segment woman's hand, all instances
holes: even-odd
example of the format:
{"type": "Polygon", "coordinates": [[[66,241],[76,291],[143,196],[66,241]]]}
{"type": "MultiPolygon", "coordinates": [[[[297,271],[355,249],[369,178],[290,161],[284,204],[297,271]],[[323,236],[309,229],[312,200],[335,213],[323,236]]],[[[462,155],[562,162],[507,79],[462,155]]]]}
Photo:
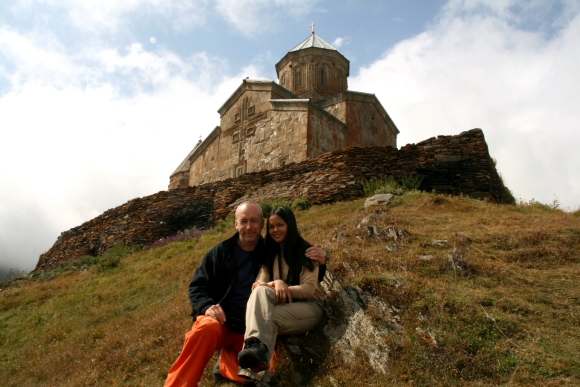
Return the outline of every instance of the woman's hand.
{"type": "Polygon", "coordinates": [[[273,281],[274,288],[276,295],[277,302],[280,304],[285,304],[287,299],[289,303],[292,303],[292,296],[291,291],[283,280],[278,279],[278,280],[273,281]]]}
{"type": "Polygon", "coordinates": [[[266,282],[258,281],[254,283],[253,282],[252,288],[252,292],[256,287],[261,286],[268,286],[274,289],[274,287],[268,283],[266,282]]]}
{"type": "Polygon", "coordinates": [[[326,263],[326,255],[322,248],[318,246],[313,246],[309,248],[306,251],[305,255],[310,259],[315,261],[319,263],[319,265],[325,265],[326,263]]]}

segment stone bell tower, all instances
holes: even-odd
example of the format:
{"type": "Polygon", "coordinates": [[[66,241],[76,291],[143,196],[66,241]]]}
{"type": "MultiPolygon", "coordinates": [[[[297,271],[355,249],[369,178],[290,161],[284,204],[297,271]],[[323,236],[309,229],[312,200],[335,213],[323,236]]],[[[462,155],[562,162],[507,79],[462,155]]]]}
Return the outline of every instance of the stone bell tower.
{"type": "Polygon", "coordinates": [[[309,98],[315,102],[334,94],[342,93],[348,89],[347,77],[349,76],[349,61],[332,46],[316,35],[313,30],[309,37],[286,54],[276,65],[276,70],[280,85],[303,98],[309,98]]]}

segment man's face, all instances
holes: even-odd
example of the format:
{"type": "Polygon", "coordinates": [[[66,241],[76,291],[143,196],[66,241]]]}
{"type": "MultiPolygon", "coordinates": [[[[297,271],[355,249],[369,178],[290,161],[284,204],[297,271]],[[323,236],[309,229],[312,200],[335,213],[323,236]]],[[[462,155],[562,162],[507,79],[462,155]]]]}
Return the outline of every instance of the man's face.
{"type": "Polygon", "coordinates": [[[264,220],[260,211],[257,206],[250,203],[239,206],[236,212],[236,216],[235,225],[240,234],[240,241],[247,243],[253,243],[257,242],[261,234],[261,231],[264,225],[264,220]]]}

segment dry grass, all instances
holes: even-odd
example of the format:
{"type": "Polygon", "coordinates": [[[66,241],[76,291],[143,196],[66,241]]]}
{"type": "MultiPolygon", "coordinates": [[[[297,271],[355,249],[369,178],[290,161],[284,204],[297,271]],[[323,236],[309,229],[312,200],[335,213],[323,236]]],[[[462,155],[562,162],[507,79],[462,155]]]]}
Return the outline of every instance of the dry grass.
{"type": "MultiPolygon", "coordinates": [[[[389,374],[375,374],[362,354],[356,363],[347,365],[328,353],[328,346],[320,329],[296,341],[309,352],[298,357],[281,347],[275,384],[279,386],[310,385],[367,385],[477,386],[580,385],[580,333],[580,290],[576,283],[580,273],[580,220],[577,212],[572,214],[535,203],[516,206],[500,206],[468,199],[415,193],[401,198],[377,215],[377,221],[382,228],[391,226],[409,231],[413,237],[398,244],[398,251],[390,252],[385,248],[388,242],[358,237],[357,221],[373,213],[362,208],[362,201],[312,207],[296,214],[306,240],[329,248],[332,259],[328,265],[344,284],[350,284],[381,297],[399,309],[403,328],[389,336],[389,374]],[[456,247],[461,249],[470,269],[454,270],[446,257],[456,247]],[[431,329],[439,344],[431,347],[415,332],[416,328],[431,329]],[[337,232],[344,234],[348,243],[330,242],[337,232]],[[469,245],[462,245],[454,234],[461,233],[473,242],[469,245]],[[448,240],[442,247],[430,244],[434,239],[448,240]],[[432,255],[432,260],[421,260],[419,255],[432,255]]],[[[194,270],[208,249],[234,232],[229,222],[197,239],[174,243],[153,250],[137,252],[122,259],[118,267],[67,272],[49,281],[22,280],[0,291],[0,379],[5,386],[160,386],[178,354],[191,323],[187,287],[194,270]]],[[[372,315],[376,325],[386,324],[380,315],[372,315]]],[[[202,384],[211,385],[208,372],[202,384]]]]}

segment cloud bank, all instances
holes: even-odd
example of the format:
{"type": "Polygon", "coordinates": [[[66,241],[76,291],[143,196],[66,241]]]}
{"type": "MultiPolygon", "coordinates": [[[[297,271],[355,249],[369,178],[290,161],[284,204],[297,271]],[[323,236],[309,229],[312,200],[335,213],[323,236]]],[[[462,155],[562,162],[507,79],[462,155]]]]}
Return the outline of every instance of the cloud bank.
{"type": "Polygon", "coordinates": [[[376,93],[400,129],[398,145],[417,142],[435,135],[451,135],[476,127],[483,128],[492,156],[498,160],[498,168],[515,197],[526,200],[535,199],[548,204],[557,199],[565,208],[576,209],[580,204],[580,178],[575,168],[580,165],[579,138],[580,118],[577,111],[580,104],[580,75],[577,61],[580,56],[580,9],[576,2],[562,2],[557,10],[547,2],[535,1],[526,6],[514,1],[481,2],[483,1],[449,1],[437,19],[422,33],[399,43],[371,65],[362,69],[349,83],[352,89],[376,93]],[[548,12],[552,12],[549,24],[543,17],[548,12]]]}
{"type": "Polygon", "coordinates": [[[147,51],[139,43],[116,49],[110,48],[84,52],[75,56],[58,48],[58,42],[25,35],[3,27],[0,31],[0,55],[8,60],[0,76],[9,86],[0,96],[2,139],[0,143],[0,236],[0,269],[31,270],[38,260],[38,256],[52,245],[59,233],[94,217],[135,197],[147,195],[167,188],[168,176],[187,154],[200,135],[205,137],[220,122],[216,110],[239,84],[243,76],[257,77],[258,69],[250,65],[233,76],[227,74],[227,61],[202,52],[183,58],[168,50],[147,51]]]}

